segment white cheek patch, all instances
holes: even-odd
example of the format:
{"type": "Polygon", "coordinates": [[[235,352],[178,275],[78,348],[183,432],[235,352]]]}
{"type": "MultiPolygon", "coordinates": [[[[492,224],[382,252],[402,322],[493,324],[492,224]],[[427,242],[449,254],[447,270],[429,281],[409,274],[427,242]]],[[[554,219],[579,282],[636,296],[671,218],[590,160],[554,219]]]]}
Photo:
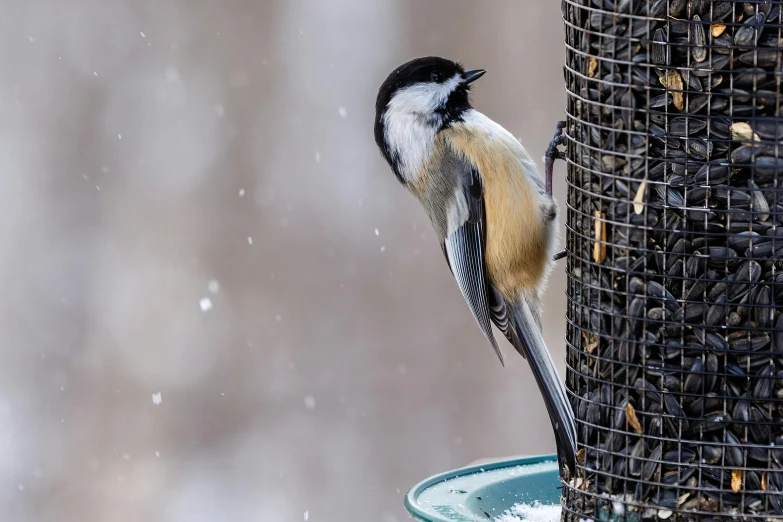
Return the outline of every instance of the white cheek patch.
{"type": "Polygon", "coordinates": [[[429,122],[421,116],[412,113],[395,111],[390,107],[385,117],[387,143],[391,151],[397,158],[399,162],[398,166],[400,174],[405,181],[411,182],[416,180],[425,164],[429,159],[433,151],[437,125],[429,122]]]}
{"type": "Polygon", "coordinates": [[[451,79],[440,84],[428,83],[418,83],[398,91],[389,102],[384,118],[386,129],[386,139],[390,149],[399,159],[400,174],[407,181],[413,181],[419,176],[422,169],[432,154],[436,134],[441,122],[440,116],[435,112],[446,103],[450,95],[463,79],[456,73],[451,79]]]}
{"type": "Polygon", "coordinates": [[[389,110],[395,110],[421,114],[427,116],[445,104],[449,96],[456,88],[462,80],[461,75],[455,74],[452,78],[442,83],[418,83],[407,87],[397,92],[391,100],[389,104],[389,110]]]}

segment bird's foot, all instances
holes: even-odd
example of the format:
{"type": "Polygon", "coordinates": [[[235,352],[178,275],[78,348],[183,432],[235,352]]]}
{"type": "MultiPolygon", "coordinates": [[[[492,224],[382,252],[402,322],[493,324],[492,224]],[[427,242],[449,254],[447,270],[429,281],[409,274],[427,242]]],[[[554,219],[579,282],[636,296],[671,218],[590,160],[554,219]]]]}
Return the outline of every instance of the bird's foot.
{"type": "Polygon", "coordinates": [[[548,147],[545,154],[545,168],[546,194],[551,197],[552,195],[552,181],[554,161],[558,159],[565,159],[566,157],[564,153],[557,148],[560,146],[565,144],[568,138],[562,133],[567,123],[564,121],[557,121],[555,134],[548,147]]]}

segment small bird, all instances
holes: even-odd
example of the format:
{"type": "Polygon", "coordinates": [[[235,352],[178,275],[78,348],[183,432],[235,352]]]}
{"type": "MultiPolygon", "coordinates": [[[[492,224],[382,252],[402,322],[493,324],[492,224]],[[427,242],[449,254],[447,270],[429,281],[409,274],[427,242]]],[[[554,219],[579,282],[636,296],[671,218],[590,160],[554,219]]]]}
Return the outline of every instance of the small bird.
{"type": "Polygon", "coordinates": [[[425,57],[412,60],[395,69],[382,84],[377,95],[374,132],[377,145],[399,181],[418,198],[430,218],[452,273],[476,321],[503,364],[503,358],[492,332],[492,322],[529,363],[545,402],[555,433],[561,472],[574,474],[575,470],[576,431],[573,413],[563,385],[541,335],[541,298],[551,267],[556,228],[557,206],[534,162],[520,143],[504,128],[471,106],[469,97],[470,85],[486,73],[483,69],[466,70],[458,63],[439,57],[425,57]]]}

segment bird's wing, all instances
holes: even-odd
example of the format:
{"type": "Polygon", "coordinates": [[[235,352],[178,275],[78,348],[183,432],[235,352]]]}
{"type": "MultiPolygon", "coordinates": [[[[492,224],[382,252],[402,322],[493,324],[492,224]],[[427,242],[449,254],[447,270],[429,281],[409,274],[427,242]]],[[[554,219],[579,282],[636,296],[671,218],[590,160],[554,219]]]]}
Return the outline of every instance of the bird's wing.
{"type": "MultiPolygon", "coordinates": [[[[487,288],[488,299],[492,321],[505,336],[514,347],[518,346],[520,342],[516,330],[513,325],[512,320],[509,313],[509,309],[501,293],[489,282],[487,288]]],[[[525,354],[521,353],[522,357],[526,358],[525,354]]]]}
{"type": "Polygon", "coordinates": [[[454,164],[456,170],[457,186],[447,211],[448,225],[443,247],[451,271],[477,323],[503,365],[503,358],[492,332],[491,324],[492,314],[488,297],[488,285],[484,259],[485,237],[485,216],[483,194],[480,177],[477,171],[464,161],[457,160],[454,164]]]}
{"type": "Polygon", "coordinates": [[[483,193],[479,172],[464,161],[456,160],[455,164],[457,183],[454,196],[447,211],[447,232],[443,247],[451,270],[463,295],[482,331],[495,350],[502,363],[503,359],[492,333],[491,324],[495,323],[522,356],[528,360],[544,400],[555,432],[560,462],[574,474],[575,445],[576,433],[573,413],[564,388],[527,301],[507,302],[487,278],[484,255],[485,241],[485,215],[483,193]]]}

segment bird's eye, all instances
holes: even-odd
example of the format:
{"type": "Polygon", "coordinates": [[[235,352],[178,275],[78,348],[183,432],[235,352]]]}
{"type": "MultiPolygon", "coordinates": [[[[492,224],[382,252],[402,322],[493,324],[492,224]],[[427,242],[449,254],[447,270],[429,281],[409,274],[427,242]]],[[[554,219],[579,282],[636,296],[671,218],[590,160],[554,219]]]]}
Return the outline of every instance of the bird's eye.
{"type": "Polygon", "coordinates": [[[431,80],[434,82],[441,83],[443,80],[443,75],[440,71],[436,71],[431,73],[431,80]]]}

